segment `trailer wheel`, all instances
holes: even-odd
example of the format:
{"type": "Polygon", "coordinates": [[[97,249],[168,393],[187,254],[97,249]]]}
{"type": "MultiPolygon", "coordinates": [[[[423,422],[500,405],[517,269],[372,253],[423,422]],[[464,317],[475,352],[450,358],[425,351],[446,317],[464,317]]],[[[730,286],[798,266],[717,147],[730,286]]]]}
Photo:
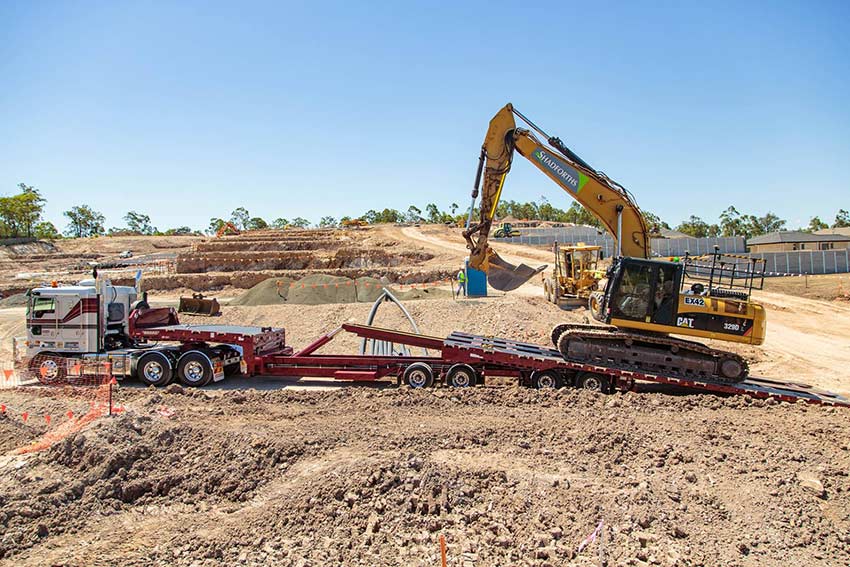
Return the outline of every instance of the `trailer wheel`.
{"type": "Polygon", "coordinates": [[[434,381],[433,371],[429,365],[420,362],[418,363],[413,363],[405,369],[403,376],[404,383],[413,388],[427,388],[432,386],[434,381]]]}
{"type": "Polygon", "coordinates": [[[453,387],[470,387],[475,386],[477,379],[477,375],[474,369],[470,366],[466,364],[454,364],[448,371],[446,377],[446,383],[453,387]]]}
{"type": "Polygon", "coordinates": [[[610,393],[610,379],[606,376],[590,372],[583,372],[578,375],[577,380],[577,388],[604,393],[610,393]]]}
{"type": "Polygon", "coordinates": [[[160,352],[151,352],[143,355],[138,361],[136,369],[136,375],[138,379],[146,385],[157,386],[162,386],[167,385],[171,381],[173,374],[171,362],[167,356],[160,352]]]}
{"type": "Polygon", "coordinates": [[[545,371],[535,371],[532,375],[532,383],[535,388],[540,389],[559,389],[562,385],[562,379],[559,373],[551,370],[545,371]]]}
{"type": "Polygon", "coordinates": [[[178,377],[184,385],[194,387],[201,387],[207,385],[213,378],[213,369],[212,362],[206,354],[200,351],[190,351],[183,354],[178,361],[177,370],[178,377]]]}

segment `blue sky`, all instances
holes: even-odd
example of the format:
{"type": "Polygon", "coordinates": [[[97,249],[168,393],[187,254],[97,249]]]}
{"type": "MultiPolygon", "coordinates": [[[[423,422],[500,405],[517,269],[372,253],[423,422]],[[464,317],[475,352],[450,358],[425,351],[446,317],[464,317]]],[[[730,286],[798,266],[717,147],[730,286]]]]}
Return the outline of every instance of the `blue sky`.
{"type": "MultiPolygon", "coordinates": [[[[46,216],[63,229],[62,211],[84,202],[107,215],[107,226],[119,226],[128,209],[148,213],[159,228],[186,225],[198,228],[240,206],[264,218],[356,215],[372,208],[467,204],[477,158],[489,118],[508,101],[595,166],[631,190],[640,206],[675,224],[693,213],[711,221],[730,203],[751,214],[774,211],[795,227],[817,214],[830,223],[839,208],[850,209],[850,38],[845,29],[850,13],[847,2],[653,2],[593,3],[439,2],[37,2],[6,0],[0,4],[0,192],[11,194],[19,181],[38,187],[48,200],[46,216]]],[[[505,199],[549,201],[566,209],[570,198],[524,160],[516,160],[504,192],[505,199]]]]}

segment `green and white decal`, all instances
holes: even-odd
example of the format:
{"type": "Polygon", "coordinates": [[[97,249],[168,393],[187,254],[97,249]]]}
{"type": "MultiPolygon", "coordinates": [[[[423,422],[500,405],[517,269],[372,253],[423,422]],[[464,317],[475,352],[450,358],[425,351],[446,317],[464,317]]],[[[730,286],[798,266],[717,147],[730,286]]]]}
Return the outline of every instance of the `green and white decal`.
{"type": "Polygon", "coordinates": [[[559,179],[571,190],[576,194],[583,188],[587,181],[588,177],[549,152],[541,148],[537,148],[532,154],[533,158],[559,179]]]}

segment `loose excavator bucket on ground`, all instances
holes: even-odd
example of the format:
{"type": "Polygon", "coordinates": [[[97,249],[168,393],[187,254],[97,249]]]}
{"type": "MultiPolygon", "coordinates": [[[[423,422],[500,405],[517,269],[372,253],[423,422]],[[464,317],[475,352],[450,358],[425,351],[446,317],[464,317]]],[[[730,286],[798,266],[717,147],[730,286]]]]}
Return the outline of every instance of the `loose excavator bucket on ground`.
{"type": "Polygon", "coordinates": [[[514,265],[506,261],[491,249],[491,252],[488,259],[489,267],[487,276],[489,285],[494,289],[505,292],[514,290],[522,285],[547,268],[546,264],[535,269],[525,264],[514,265]]]}
{"type": "Polygon", "coordinates": [[[192,297],[181,297],[179,302],[178,313],[183,313],[199,315],[212,316],[216,315],[220,313],[220,306],[216,298],[207,299],[201,294],[193,294],[192,297]]]}

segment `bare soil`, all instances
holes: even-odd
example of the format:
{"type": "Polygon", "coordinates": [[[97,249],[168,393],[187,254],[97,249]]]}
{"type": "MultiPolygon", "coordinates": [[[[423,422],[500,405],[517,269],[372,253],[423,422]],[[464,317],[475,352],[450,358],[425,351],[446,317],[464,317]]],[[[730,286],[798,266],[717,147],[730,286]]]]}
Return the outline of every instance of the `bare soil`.
{"type": "MultiPolygon", "coordinates": [[[[118,388],[115,400],[126,408],[119,417],[102,418],[42,452],[20,456],[13,452],[51,430],[42,416],[85,412],[92,392],[77,388],[21,388],[0,390],[0,480],[0,565],[370,565],[439,565],[439,535],[447,540],[449,566],[533,565],[760,565],[850,565],[850,423],[847,410],[706,395],[686,395],[667,389],[611,396],[572,391],[540,392],[511,386],[415,391],[386,384],[325,390],[287,380],[263,384],[269,391],[244,389],[249,379],[206,390],[118,388]],[[603,520],[602,538],[577,555],[578,544],[603,520]],[[22,410],[34,417],[23,423],[22,410]]],[[[756,295],[768,310],[768,338],[764,347],[735,347],[751,361],[752,373],[801,381],[850,395],[850,304],[769,287],[756,295]]],[[[538,281],[509,294],[456,301],[449,296],[406,302],[423,333],[442,337],[454,329],[546,344],[553,324],[586,318],[585,308],[562,309],[544,301],[538,281]]],[[[289,343],[298,348],[347,321],[365,322],[370,303],[226,306],[218,319],[183,317],[186,322],[285,326],[289,343]]],[[[362,236],[397,242],[399,248],[433,256],[417,269],[457,269],[466,253],[459,231],[443,227],[377,227],[362,236]]],[[[23,332],[23,308],[0,309],[3,368],[9,366],[9,338],[23,332]]],[[[502,256],[531,265],[546,263],[548,252],[512,245],[502,256]]],[[[342,333],[322,352],[356,352],[360,339],[342,333]]],[[[390,306],[379,311],[377,325],[407,329],[404,318],[390,306]]],[[[173,302],[179,293],[156,295],[155,301],[173,302]]]]}

